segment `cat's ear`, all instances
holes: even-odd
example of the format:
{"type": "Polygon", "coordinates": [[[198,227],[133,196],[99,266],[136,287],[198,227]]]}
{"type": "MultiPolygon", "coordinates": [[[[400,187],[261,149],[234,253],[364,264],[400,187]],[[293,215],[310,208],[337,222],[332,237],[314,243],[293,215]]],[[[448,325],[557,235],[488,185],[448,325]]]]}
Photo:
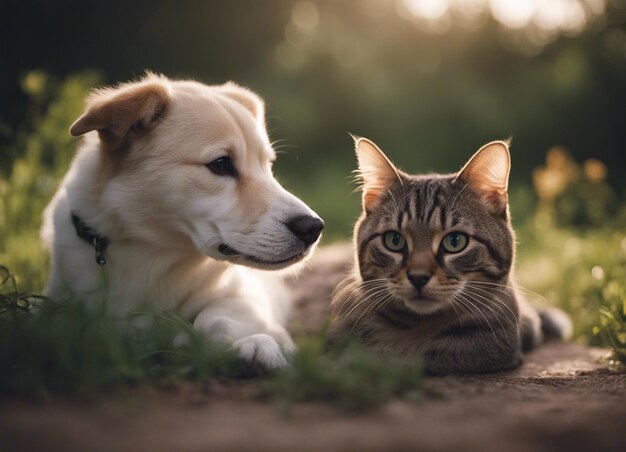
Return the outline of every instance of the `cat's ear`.
{"type": "Polygon", "coordinates": [[[510,162],[509,143],[504,141],[495,141],[487,144],[480,148],[470,159],[460,171],[456,179],[469,184],[472,189],[480,196],[487,205],[492,213],[499,215],[503,214],[506,210],[508,199],[508,181],[510,169],[510,162]]]}
{"type": "Polygon", "coordinates": [[[398,170],[377,145],[368,139],[353,136],[358,162],[358,173],[362,181],[362,196],[364,209],[369,212],[374,206],[381,196],[386,191],[395,183],[402,180],[398,170]]]}

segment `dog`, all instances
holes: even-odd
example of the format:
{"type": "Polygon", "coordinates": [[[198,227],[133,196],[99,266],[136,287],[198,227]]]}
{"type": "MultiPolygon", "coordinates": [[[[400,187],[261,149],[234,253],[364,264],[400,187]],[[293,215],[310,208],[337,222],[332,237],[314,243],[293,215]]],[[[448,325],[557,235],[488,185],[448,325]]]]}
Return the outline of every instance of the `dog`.
{"type": "Polygon", "coordinates": [[[112,313],[126,313],[140,305],[178,313],[213,340],[232,345],[243,360],[269,370],[286,365],[295,345],[284,327],[290,304],[279,274],[265,271],[285,268],[309,258],[319,240],[324,224],[318,215],[278,183],[271,172],[275,154],[266,131],[264,105],[260,96],[234,83],[212,86],[193,81],[178,81],[148,72],[141,80],[96,90],[87,99],[86,111],[69,129],[73,137],[84,136],[69,170],[45,212],[41,235],[51,252],[51,271],[44,294],[54,299],[78,297],[92,303],[105,297],[112,313]]]}

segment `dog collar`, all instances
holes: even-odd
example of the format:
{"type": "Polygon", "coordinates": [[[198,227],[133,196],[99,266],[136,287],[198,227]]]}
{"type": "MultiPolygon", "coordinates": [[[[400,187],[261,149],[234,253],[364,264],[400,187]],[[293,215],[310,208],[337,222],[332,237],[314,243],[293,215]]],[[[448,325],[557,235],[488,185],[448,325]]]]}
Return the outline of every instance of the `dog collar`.
{"type": "Polygon", "coordinates": [[[95,251],[95,259],[97,264],[101,266],[106,265],[106,259],[105,255],[106,249],[109,243],[108,239],[99,235],[96,231],[85,224],[79,216],[72,212],[71,217],[77,236],[94,247],[95,251]]]}

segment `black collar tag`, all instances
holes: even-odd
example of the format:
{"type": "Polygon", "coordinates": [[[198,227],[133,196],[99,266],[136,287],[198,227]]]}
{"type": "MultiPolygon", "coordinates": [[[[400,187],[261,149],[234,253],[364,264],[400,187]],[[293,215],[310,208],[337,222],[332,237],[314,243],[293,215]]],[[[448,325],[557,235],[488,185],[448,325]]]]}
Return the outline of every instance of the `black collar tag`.
{"type": "Polygon", "coordinates": [[[105,254],[109,241],[107,238],[101,236],[94,230],[85,224],[76,214],[72,212],[72,222],[79,238],[93,246],[95,250],[95,259],[97,264],[101,266],[106,265],[106,258],[105,254]]]}

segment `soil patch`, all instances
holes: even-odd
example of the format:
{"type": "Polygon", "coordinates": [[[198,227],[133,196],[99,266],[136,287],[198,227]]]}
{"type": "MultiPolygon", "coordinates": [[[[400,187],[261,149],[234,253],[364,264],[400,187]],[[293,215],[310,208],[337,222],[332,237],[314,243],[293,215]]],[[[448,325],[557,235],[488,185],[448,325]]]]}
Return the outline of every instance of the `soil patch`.
{"type": "Polygon", "coordinates": [[[426,378],[421,400],[414,402],[396,400],[373,412],[360,415],[348,415],[323,404],[298,404],[287,418],[276,405],[258,399],[252,382],[209,382],[204,387],[188,384],[176,385],[167,390],[137,390],[91,401],[58,399],[37,403],[18,401],[4,402],[0,409],[0,450],[130,451],[283,450],[371,450],[414,449],[434,451],[450,450],[525,451],[626,450],[626,374],[607,370],[606,351],[569,344],[551,344],[527,356],[525,364],[516,371],[484,376],[426,378]]]}

